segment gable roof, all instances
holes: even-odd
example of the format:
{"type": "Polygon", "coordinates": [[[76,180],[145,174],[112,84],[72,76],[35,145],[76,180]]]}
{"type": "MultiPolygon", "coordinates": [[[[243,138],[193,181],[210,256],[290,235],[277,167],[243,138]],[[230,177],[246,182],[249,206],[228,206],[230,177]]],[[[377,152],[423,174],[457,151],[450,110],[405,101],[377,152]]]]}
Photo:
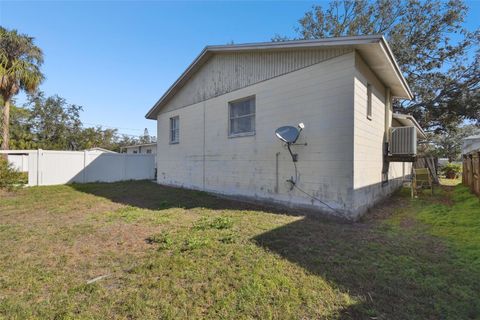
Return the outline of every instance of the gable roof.
{"type": "Polygon", "coordinates": [[[365,36],[328,38],[313,40],[299,40],[279,42],[269,42],[226,45],[207,46],[155,104],[145,116],[149,119],[155,119],[158,112],[185,84],[214,54],[219,53],[235,52],[264,51],[332,48],[339,47],[351,48],[357,50],[365,61],[376,74],[387,86],[391,88],[392,95],[399,98],[412,99],[413,95],[395,60],[388,43],[382,35],[370,35],[365,36]]]}
{"type": "Polygon", "coordinates": [[[87,149],[84,151],[98,151],[106,153],[117,153],[117,152],[103,148],[99,147],[95,147],[93,148],[87,149]]]}
{"type": "Polygon", "coordinates": [[[124,148],[131,148],[135,147],[152,146],[156,146],[157,144],[157,142],[153,142],[151,143],[145,143],[132,145],[121,147],[124,148]]]}

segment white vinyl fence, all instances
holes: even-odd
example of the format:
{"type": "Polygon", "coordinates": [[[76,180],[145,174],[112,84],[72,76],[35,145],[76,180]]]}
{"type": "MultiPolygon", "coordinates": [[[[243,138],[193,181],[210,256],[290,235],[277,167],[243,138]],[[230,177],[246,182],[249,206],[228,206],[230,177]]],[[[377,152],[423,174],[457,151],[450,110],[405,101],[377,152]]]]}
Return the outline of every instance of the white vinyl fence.
{"type": "Polygon", "coordinates": [[[150,154],[101,153],[94,151],[62,151],[40,150],[28,150],[28,186],[36,186],[55,185],[73,183],[102,182],[112,182],[128,180],[139,180],[154,179],[155,175],[155,155],[150,154]]]}
{"type": "Polygon", "coordinates": [[[7,157],[8,161],[12,166],[15,170],[22,172],[27,172],[28,170],[28,154],[9,154],[7,157]]]}

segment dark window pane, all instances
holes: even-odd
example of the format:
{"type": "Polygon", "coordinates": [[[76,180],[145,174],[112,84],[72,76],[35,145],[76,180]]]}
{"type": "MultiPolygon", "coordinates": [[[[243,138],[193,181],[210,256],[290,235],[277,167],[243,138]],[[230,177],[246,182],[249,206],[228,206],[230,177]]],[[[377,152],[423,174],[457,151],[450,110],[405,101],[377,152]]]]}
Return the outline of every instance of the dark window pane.
{"type": "Polygon", "coordinates": [[[232,119],[231,122],[231,134],[235,134],[253,132],[254,130],[254,119],[253,115],[248,117],[244,117],[236,119],[232,119]]]}
{"type": "Polygon", "coordinates": [[[233,118],[250,114],[252,114],[255,112],[254,107],[253,99],[249,99],[243,101],[231,103],[231,118],[233,118]]]}
{"type": "Polygon", "coordinates": [[[254,132],[255,126],[255,98],[250,98],[245,100],[234,102],[229,103],[230,127],[230,134],[236,135],[234,134],[249,133],[254,132]]]}
{"type": "Polygon", "coordinates": [[[179,117],[177,116],[178,117],[170,118],[170,142],[178,142],[179,140],[179,117]]]}

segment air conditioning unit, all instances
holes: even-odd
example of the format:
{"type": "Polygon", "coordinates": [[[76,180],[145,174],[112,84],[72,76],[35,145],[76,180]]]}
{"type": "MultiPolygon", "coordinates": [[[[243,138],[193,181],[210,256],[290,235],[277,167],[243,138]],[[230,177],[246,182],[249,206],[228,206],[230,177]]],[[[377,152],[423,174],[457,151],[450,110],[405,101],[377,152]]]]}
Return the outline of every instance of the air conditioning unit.
{"type": "Polygon", "coordinates": [[[416,156],[417,152],[417,133],[416,128],[412,126],[413,127],[392,127],[390,130],[390,140],[389,151],[390,155],[395,156],[416,156]]]}

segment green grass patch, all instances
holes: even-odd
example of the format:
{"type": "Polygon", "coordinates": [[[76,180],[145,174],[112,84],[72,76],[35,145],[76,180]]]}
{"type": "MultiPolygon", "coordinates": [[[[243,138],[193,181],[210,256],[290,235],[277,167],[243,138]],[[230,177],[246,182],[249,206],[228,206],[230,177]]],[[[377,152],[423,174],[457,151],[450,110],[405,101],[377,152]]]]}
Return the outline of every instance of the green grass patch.
{"type": "Polygon", "coordinates": [[[417,215],[418,220],[430,226],[428,230],[431,234],[448,240],[454,247],[455,251],[462,259],[466,263],[480,270],[480,200],[469,191],[465,186],[460,185],[446,195],[444,190],[439,197],[449,197],[451,201],[450,206],[443,203],[432,203],[428,204],[424,203],[418,204],[420,209],[417,215]]]}
{"type": "Polygon", "coordinates": [[[224,217],[220,216],[222,217],[207,218],[209,217],[203,217],[198,221],[194,224],[194,229],[198,230],[215,229],[220,230],[225,229],[229,229],[233,227],[233,220],[229,217],[224,217]]]}
{"type": "Polygon", "coordinates": [[[432,197],[425,194],[411,201],[409,191],[402,191],[360,223],[355,224],[336,222],[307,215],[299,216],[218,198],[202,192],[163,187],[146,181],[28,188],[0,197],[0,318],[66,319],[70,318],[169,319],[201,318],[220,319],[480,319],[480,270],[478,263],[480,248],[479,202],[462,186],[438,192],[432,197]],[[86,282],[103,275],[109,275],[91,284],[86,282]]]}
{"type": "Polygon", "coordinates": [[[108,221],[112,222],[117,220],[121,220],[125,222],[130,223],[144,222],[152,224],[160,224],[168,222],[170,220],[170,216],[169,212],[163,212],[155,211],[147,209],[143,209],[127,205],[128,206],[123,206],[110,212],[103,214],[108,221]]]}

